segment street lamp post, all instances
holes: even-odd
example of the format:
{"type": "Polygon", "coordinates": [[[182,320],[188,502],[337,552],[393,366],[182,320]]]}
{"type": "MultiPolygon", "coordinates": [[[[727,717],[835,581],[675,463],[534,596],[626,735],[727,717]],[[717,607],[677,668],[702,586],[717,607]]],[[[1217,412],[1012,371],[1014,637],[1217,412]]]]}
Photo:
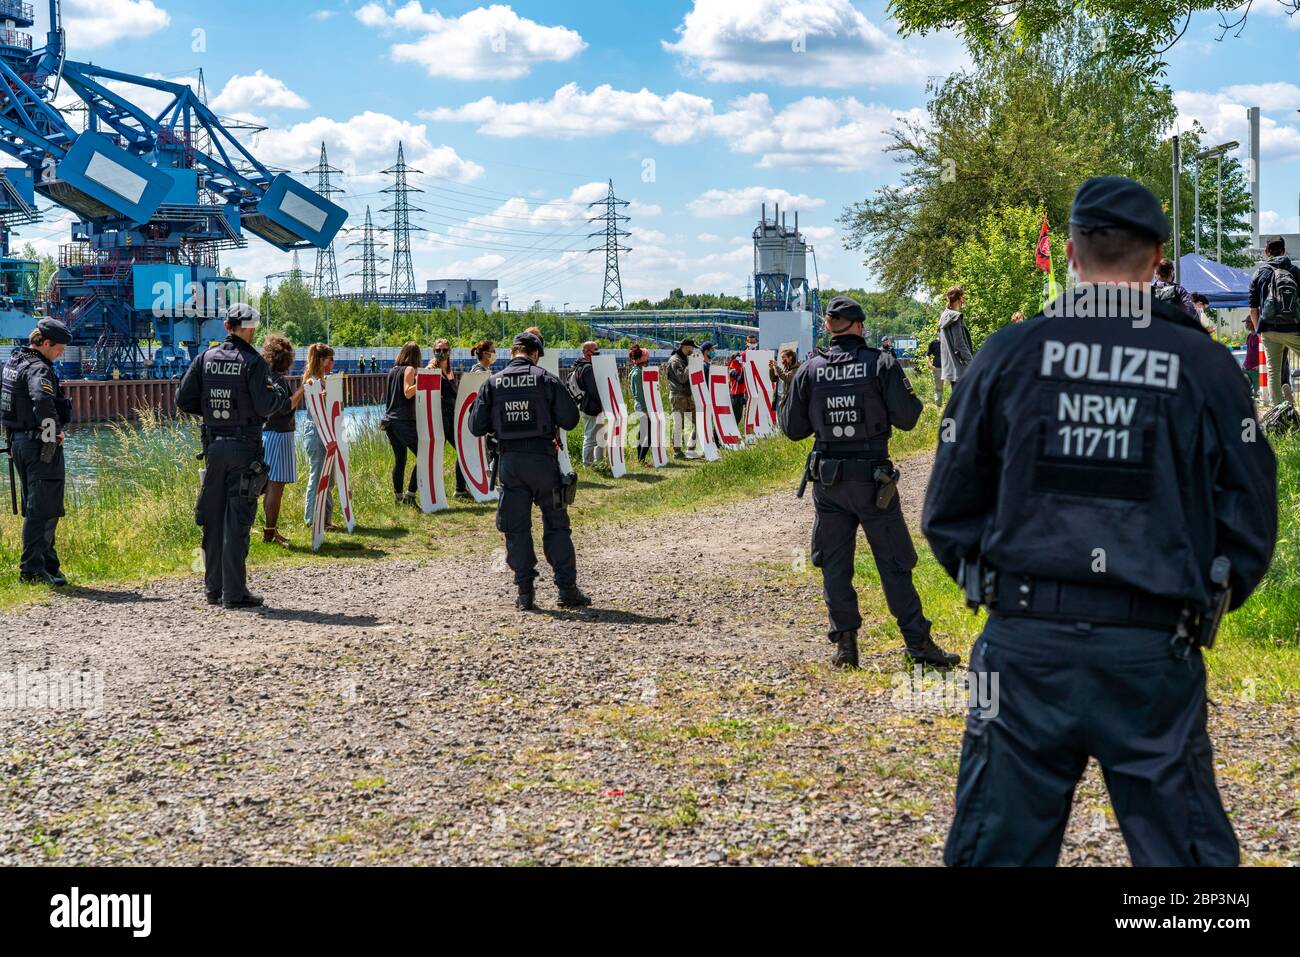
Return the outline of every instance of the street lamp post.
{"type": "MultiPolygon", "coordinates": [[[[1224,154],[1240,148],[1239,142],[1234,140],[1220,144],[1195,154],[1197,162],[1198,186],[1200,165],[1203,160],[1212,158],[1216,160],[1216,261],[1222,262],[1222,166],[1224,154]]],[[[1198,231],[1197,248],[1199,253],[1199,233],[1198,231]]]]}

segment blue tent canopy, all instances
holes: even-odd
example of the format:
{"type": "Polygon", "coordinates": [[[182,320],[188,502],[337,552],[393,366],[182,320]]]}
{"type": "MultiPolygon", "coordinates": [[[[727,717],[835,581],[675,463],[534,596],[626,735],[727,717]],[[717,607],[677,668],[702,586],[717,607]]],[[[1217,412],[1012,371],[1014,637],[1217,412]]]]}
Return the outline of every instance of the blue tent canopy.
{"type": "Polygon", "coordinates": [[[1206,296],[1212,308],[1238,308],[1247,306],[1252,272],[1228,266],[1195,254],[1187,254],[1180,258],[1180,283],[1191,293],[1200,293],[1206,296]]]}

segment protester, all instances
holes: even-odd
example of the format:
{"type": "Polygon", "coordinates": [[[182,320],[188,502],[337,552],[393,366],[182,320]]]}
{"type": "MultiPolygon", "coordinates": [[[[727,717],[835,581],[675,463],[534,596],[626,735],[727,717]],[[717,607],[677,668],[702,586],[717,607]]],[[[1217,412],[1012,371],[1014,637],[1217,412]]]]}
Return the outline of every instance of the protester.
{"type": "Polygon", "coordinates": [[[637,416],[637,461],[644,464],[650,449],[651,435],[651,428],[643,393],[643,371],[650,358],[649,352],[638,345],[633,345],[628,351],[629,371],[629,390],[631,394],[633,411],[637,416]]]}
{"type": "MultiPolygon", "coordinates": [[[[304,441],[309,463],[309,482],[305,496],[304,522],[310,527],[312,523],[317,491],[326,457],[326,447],[313,418],[308,414],[304,427],[304,441]]],[[[322,343],[314,343],[308,349],[303,381],[304,385],[322,380],[333,371],[335,354],[332,348],[322,343]]],[[[334,502],[327,491],[328,500],[325,513],[326,529],[332,530],[336,527],[329,522],[334,502]]]]}
{"type": "Polygon", "coordinates": [[[1200,319],[1187,289],[1175,281],[1175,271],[1173,261],[1165,257],[1157,265],[1152,290],[1154,298],[1180,309],[1193,318],[1200,319]]]}
{"type": "Polygon", "coordinates": [[[712,361],[716,353],[716,344],[711,341],[705,341],[700,348],[703,361],[703,366],[704,376],[706,384],[709,382],[712,361]]]}
{"type": "Polygon", "coordinates": [[[745,378],[745,365],[743,359],[744,353],[733,353],[727,363],[728,377],[728,385],[732,410],[737,423],[743,432],[745,428],[744,412],[747,399],[747,388],[745,378]]]}
{"type": "Polygon", "coordinates": [[[926,354],[927,363],[931,371],[935,396],[936,405],[943,406],[944,379],[942,373],[942,351],[939,338],[935,338],[929,344],[926,354]]]}
{"type": "Polygon", "coordinates": [[[1267,241],[1265,248],[1269,260],[1260,265],[1252,278],[1248,300],[1252,329],[1260,334],[1266,358],[1270,405],[1276,406],[1284,401],[1291,401],[1290,383],[1286,381],[1282,370],[1287,349],[1300,352],[1300,271],[1285,254],[1285,242],[1280,236],[1267,241]]]}
{"type": "Polygon", "coordinates": [[[417,469],[413,467],[405,495],[403,491],[403,479],[408,451],[418,457],[418,430],[415,411],[416,371],[421,366],[422,356],[418,343],[408,341],[400,348],[394,367],[388,371],[386,383],[386,408],[381,426],[385,431],[393,451],[394,466],[391,474],[395,504],[417,504],[417,469]]]}
{"type": "MultiPolygon", "coordinates": [[[[442,372],[441,397],[441,413],[443,422],[444,440],[454,451],[457,441],[455,417],[459,384],[451,365],[451,347],[448,339],[440,338],[435,342],[433,355],[427,367],[442,372]]],[[[454,469],[455,483],[454,497],[463,499],[470,498],[465,479],[457,460],[457,465],[454,469]]]]}
{"type": "Polygon", "coordinates": [[[583,434],[582,451],[582,465],[590,467],[603,460],[603,451],[600,447],[601,429],[603,422],[603,410],[592,365],[592,358],[600,353],[598,344],[592,340],[582,344],[582,355],[573,365],[570,380],[570,392],[578,403],[583,434]]]}
{"type": "Polygon", "coordinates": [[[939,324],[941,351],[941,379],[955,386],[972,360],[973,350],[971,339],[962,312],[965,302],[964,291],[959,287],[952,287],[946,293],[947,308],[941,313],[939,324]]]}
{"type": "Polygon", "coordinates": [[[285,486],[297,482],[297,458],[295,438],[296,411],[302,403],[305,389],[301,386],[291,393],[284,375],[291,369],[295,359],[295,348],[285,336],[273,335],[267,337],[261,352],[269,368],[271,381],[291,395],[289,408],[270,417],[263,426],[263,456],[268,468],[268,480],[263,501],[264,515],[263,541],[288,547],[291,541],[277,530],[285,486]]]}
{"type": "Polygon", "coordinates": [[[1203,293],[1192,293],[1191,300],[1195,311],[1195,315],[1202,327],[1212,338],[1216,338],[1217,329],[1214,320],[1210,318],[1208,313],[1209,301],[1203,293]]]}
{"type": "Polygon", "coordinates": [[[665,375],[668,382],[670,403],[672,412],[670,424],[670,440],[674,447],[675,458],[695,457],[695,432],[694,417],[695,409],[689,377],[689,359],[697,345],[692,338],[682,340],[672,354],[665,366],[665,375]]]}
{"type": "Polygon", "coordinates": [[[779,361],[771,360],[769,364],[774,382],[779,385],[778,409],[783,408],[788,399],[790,392],[790,384],[799,367],[798,359],[795,350],[787,348],[780,351],[779,361]]]}
{"type": "Polygon", "coordinates": [[[496,357],[496,351],[493,341],[485,339],[475,345],[471,350],[471,356],[478,362],[472,371],[491,373],[496,357]]]}
{"type": "Polygon", "coordinates": [[[1243,364],[1250,386],[1252,396],[1258,400],[1260,389],[1260,366],[1261,339],[1256,329],[1255,324],[1248,319],[1247,322],[1249,331],[1245,341],[1245,354],[1243,364]]]}

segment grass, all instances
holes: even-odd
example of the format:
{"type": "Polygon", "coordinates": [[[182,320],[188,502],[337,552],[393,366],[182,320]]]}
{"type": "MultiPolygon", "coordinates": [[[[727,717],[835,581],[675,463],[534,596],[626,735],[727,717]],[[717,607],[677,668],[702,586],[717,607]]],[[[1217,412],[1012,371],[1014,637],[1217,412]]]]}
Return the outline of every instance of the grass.
{"type": "MultiPolygon", "coordinates": [[[[200,534],[192,518],[197,485],[197,429],[148,416],[136,426],[115,426],[116,463],[98,462],[100,474],[115,477],[69,494],[68,514],[59,525],[60,554],[66,571],[77,587],[134,584],[164,577],[201,573],[200,534]]],[[[320,553],[310,552],[308,530],[301,522],[307,467],[300,453],[299,482],[287,488],[279,527],[296,543],[291,550],[262,543],[255,525],[249,564],[253,569],[327,560],[360,561],[400,556],[431,558],[455,549],[499,547],[493,506],[456,501],[450,510],[430,516],[393,504],[390,485],[391,453],[385,436],[376,430],[363,430],[351,447],[355,507],[361,523],[353,534],[331,533],[320,553]]],[[[1300,696],[1300,435],[1275,441],[1279,464],[1280,535],[1269,575],[1244,607],[1229,616],[1207,660],[1214,694],[1267,703],[1300,696]]],[[[628,477],[614,480],[605,468],[586,469],[578,463],[582,434],[575,428],[568,440],[582,484],[572,514],[575,527],[586,528],[739,501],[787,487],[792,497],[810,444],[778,438],[760,442],[746,452],[725,454],[718,462],[675,461],[661,470],[640,466],[628,455],[628,477]]],[[[984,620],[965,609],[961,593],[917,535],[916,585],[937,633],[966,653],[984,620]]],[[[876,570],[866,547],[859,547],[857,575],[866,622],[863,635],[865,646],[897,647],[897,628],[885,613],[876,570]]],[[[0,609],[43,599],[46,590],[17,582],[21,520],[7,514],[0,518],[0,609]]],[[[891,449],[896,461],[934,446],[939,412],[929,404],[913,432],[896,432],[891,449]]],[[[453,453],[448,449],[446,483],[452,489],[453,453]]]]}

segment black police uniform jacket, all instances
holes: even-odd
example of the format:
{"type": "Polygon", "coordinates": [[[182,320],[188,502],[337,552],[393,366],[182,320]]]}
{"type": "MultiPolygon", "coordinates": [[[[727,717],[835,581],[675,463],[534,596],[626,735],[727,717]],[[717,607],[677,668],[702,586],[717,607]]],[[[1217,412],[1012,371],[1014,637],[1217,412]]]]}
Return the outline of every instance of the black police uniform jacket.
{"type": "Polygon", "coordinates": [[[16,348],[3,368],[3,386],[0,392],[0,420],[5,428],[20,431],[33,431],[42,429],[45,422],[54,422],[60,431],[71,420],[71,404],[63,395],[61,383],[50,362],[38,351],[29,347],[16,348]]]}
{"type": "Polygon", "coordinates": [[[254,441],[259,440],[262,427],[268,418],[289,408],[290,398],[285,390],[276,383],[265,360],[250,344],[232,334],[217,346],[202,353],[196,358],[181,380],[177,395],[177,406],[181,411],[202,417],[210,435],[242,435],[254,441]]]}
{"type": "Polygon", "coordinates": [[[524,452],[556,454],[555,433],[557,429],[568,431],[579,423],[578,408],[568,390],[558,378],[540,367],[531,364],[526,356],[517,356],[503,369],[489,377],[482,385],[470,410],[470,432],[477,437],[495,435],[502,452],[524,452]]]}
{"type": "Polygon", "coordinates": [[[789,400],[781,408],[782,431],[794,441],[816,434],[815,448],[831,459],[839,455],[858,457],[869,453],[884,458],[887,454],[887,443],[894,426],[907,431],[915,427],[923,408],[893,353],[869,347],[861,336],[843,335],[834,337],[830,351],[801,365],[791,381],[789,400]]]}
{"type": "Polygon", "coordinates": [[[1232,606],[1241,605],[1267,571],[1277,531],[1276,459],[1257,422],[1247,383],[1228,350],[1205,336],[1196,322],[1180,310],[1146,296],[1146,317],[1115,319],[1115,305],[1098,307],[1108,287],[1081,283],[1028,322],[1003,328],[986,340],[948,404],[923,512],[923,530],[943,568],[956,578],[961,560],[980,556],[998,572],[1066,582],[1124,587],[1202,607],[1209,605],[1209,569],[1216,555],[1231,559],[1232,606]],[[1073,296],[1075,309],[1055,308],[1073,296]]]}

